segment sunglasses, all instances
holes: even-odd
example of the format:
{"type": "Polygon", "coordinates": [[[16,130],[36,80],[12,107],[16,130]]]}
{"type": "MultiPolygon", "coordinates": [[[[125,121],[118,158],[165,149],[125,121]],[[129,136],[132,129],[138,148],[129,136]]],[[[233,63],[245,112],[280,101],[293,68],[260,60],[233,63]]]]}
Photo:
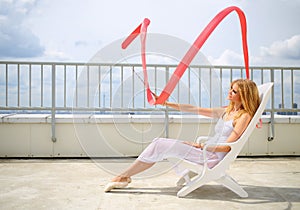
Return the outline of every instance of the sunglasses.
{"type": "Polygon", "coordinates": [[[237,94],[239,92],[235,90],[231,87],[230,91],[231,90],[234,94],[237,94]]]}

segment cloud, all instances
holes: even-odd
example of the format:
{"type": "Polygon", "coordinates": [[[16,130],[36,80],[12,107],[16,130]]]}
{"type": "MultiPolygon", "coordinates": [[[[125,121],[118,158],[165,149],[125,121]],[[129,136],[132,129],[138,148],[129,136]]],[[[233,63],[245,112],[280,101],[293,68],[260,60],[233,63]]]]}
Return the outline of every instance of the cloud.
{"type": "Polygon", "coordinates": [[[1,0],[0,19],[0,57],[5,58],[16,58],[35,57],[43,55],[44,47],[40,43],[39,38],[35,35],[33,33],[23,22],[24,17],[26,17],[34,7],[38,1],[32,0],[1,0]]]}
{"type": "Polygon", "coordinates": [[[237,53],[231,50],[227,49],[221,54],[221,56],[220,57],[216,59],[210,56],[208,56],[208,60],[214,65],[244,65],[244,60],[242,51],[241,53],[237,53]]]}
{"type": "Polygon", "coordinates": [[[277,41],[273,43],[270,47],[261,47],[261,55],[264,56],[271,56],[278,57],[286,59],[296,60],[300,59],[300,35],[295,35],[289,39],[281,41],[277,41]]]}
{"type": "Polygon", "coordinates": [[[81,46],[85,47],[89,45],[88,44],[87,41],[79,40],[75,42],[75,46],[81,46]]]}
{"type": "Polygon", "coordinates": [[[45,55],[44,59],[48,58],[49,59],[57,60],[61,61],[70,60],[71,58],[65,53],[61,51],[53,50],[45,50],[44,55],[45,55]]]}
{"type": "MultiPolygon", "coordinates": [[[[299,66],[300,54],[300,35],[295,35],[288,39],[281,41],[277,41],[273,42],[270,46],[265,47],[265,46],[259,48],[260,51],[259,55],[252,55],[250,51],[249,58],[250,66],[253,65],[269,65],[275,66],[273,65],[283,66],[281,65],[288,66],[299,66]]],[[[244,65],[243,53],[238,53],[232,50],[226,49],[220,56],[219,58],[214,58],[210,56],[208,58],[210,62],[214,65],[244,65]]]]}

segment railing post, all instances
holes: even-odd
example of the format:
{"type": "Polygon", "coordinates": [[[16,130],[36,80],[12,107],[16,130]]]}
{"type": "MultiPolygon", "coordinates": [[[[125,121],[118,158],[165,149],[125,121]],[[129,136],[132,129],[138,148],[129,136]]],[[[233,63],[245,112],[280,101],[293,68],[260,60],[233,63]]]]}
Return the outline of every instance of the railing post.
{"type": "MultiPolygon", "coordinates": [[[[270,125],[269,130],[270,128],[268,139],[268,141],[273,141],[274,139],[275,134],[274,121],[274,110],[275,104],[274,106],[275,101],[274,86],[271,88],[273,89],[272,92],[271,97],[272,95],[271,101],[272,99],[271,104],[271,118],[270,125]]],[[[274,82],[274,69],[270,69],[271,73],[271,82],[275,83],[274,82]]]]}
{"type": "MultiPolygon", "coordinates": [[[[169,117],[168,108],[166,105],[165,112],[165,138],[169,138],[169,117]]],[[[166,67],[166,85],[169,79],[169,67],[166,67]]]]}
{"type": "Polygon", "coordinates": [[[168,107],[166,107],[165,110],[165,138],[169,138],[169,118],[168,107]]]}
{"type": "Polygon", "coordinates": [[[56,108],[56,77],[55,64],[52,64],[52,98],[51,117],[51,138],[52,142],[56,142],[57,141],[56,136],[56,118],[55,120],[56,108]]]}

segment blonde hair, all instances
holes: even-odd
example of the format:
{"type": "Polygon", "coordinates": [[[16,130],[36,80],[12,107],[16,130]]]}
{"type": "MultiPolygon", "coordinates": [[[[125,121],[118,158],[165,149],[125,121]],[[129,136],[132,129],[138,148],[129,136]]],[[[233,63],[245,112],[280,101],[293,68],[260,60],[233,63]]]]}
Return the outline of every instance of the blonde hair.
{"type": "MultiPolygon", "coordinates": [[[[247,113],[252,117],[253,117],[255,113],[259,106],[260,102],[259,94],[258,89],[256,85],[253,81],[246,79],[236,79],[238,80],[234,80],[231,84],[231,88],[235,83],[238,87],[238,90],[237,90],[240,95],[241,102],[242,104],[239,111],[234,118],[234,120],[238,119],[242,114],[247,113]]],[[[226,113],[229,114],[233,109],[234,111],[234,105],[235,105],[233,101],[231,101],[229,105],[226,109],[226,113]]]]}

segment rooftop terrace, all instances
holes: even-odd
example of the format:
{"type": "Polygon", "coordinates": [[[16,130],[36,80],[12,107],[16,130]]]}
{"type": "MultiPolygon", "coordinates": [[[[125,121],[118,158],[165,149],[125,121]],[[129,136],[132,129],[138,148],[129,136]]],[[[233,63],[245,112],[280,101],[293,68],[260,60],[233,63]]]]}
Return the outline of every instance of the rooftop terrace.
{"type": "Polygon", "coordinates": [[[300,209],[300,158],[238,158],[232,166],[229,172],[249,194],[249,198],[241,198],[226,188],[213,183],[204,186],[196,190],[183,199],[176,196],[178,189],[175,184],[178,178],[172,169],[162,174],[156,174],[170,165],[165,161],[156,164],[151,170],[133,178],[133,182],[125,189],[114,190],[109,193],[104,193],[103,189],[105,185],[114,176],[106,170],[113,168],[120,170],[128,165],[134,159],[98,159],[97,162],[87,159],[4,159],[0,160],[0,203],[1,209],[110,209],[131,209],[170,209],[174,210],[193,209],[264,209],[280,210],[285,209],[300,209]],[[147,178],[149,174],[153,175],[147,178]]]}

